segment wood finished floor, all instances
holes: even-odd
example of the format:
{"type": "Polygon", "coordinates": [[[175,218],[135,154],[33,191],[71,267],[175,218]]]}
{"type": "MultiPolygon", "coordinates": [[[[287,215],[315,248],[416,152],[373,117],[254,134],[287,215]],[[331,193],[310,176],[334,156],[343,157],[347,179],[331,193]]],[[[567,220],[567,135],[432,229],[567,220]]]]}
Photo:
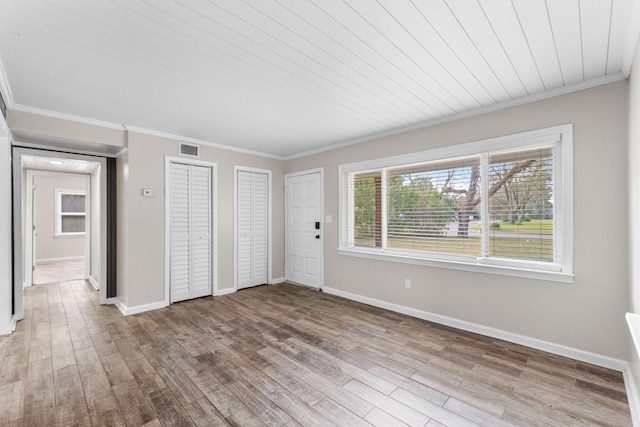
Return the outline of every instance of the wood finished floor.
{"type": "Polygon", "coordinates": [[[0,337],[0,425],[48,426],[57,425],[169,426],[182,425],[357,426],[362,425],[465,426],[542,425],[563,426],[586,425],[632,425],[621,373],[524,347],[444,327],[289,284],[253,288],[223,297],[210,297],[175,304],[171,307],[124,318],[115,307],[97,305],[97,292],[82,280],[30,287],[25,292],[25,317],[12,335],[0,337]]]}

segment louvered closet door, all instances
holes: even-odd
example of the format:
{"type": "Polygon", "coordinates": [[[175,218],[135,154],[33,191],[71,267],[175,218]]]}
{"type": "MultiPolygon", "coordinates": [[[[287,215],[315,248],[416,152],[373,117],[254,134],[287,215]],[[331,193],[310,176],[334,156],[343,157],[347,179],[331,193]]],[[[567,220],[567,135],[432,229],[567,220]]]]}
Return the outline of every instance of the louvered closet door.
{"type": "Polygon", "coordinates": [[[211,169],[207,167],[171,163],[170,228],[171,249],[170,296],[171,302],[175,302],[207,295],[211,295],[212,226],[211,201],[211,169]]]}
{"type": "Polygon", "coordinates": [[[240,289],[268,283],[268,174],[244,171],[238,171],[237,182],[237,208],[236,212],[237,230],[237,282],[240,289]]]}

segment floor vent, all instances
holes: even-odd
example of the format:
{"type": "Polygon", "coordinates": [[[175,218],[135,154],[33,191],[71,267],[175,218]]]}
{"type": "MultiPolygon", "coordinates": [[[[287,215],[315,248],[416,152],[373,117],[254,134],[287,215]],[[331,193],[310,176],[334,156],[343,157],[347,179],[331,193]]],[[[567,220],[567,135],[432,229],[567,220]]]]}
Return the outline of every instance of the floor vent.
{"type": "Polygon", "coordinates": [[[179,151],[181,155],[185,155],[189,156],[198,157],[199,155],[199,146],[190,144],[182,143],[180,143],[179,151]]]}

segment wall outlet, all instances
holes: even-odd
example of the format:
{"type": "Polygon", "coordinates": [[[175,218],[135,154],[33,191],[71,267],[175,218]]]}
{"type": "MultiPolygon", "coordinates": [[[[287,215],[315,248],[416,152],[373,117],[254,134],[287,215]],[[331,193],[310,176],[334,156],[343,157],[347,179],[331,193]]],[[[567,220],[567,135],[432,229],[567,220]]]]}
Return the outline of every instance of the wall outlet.
{"type": "Polygon", "coordinates": [[[409,289],[410,287],[411,289],[411,280],[409,279],[405,279],[405,288],[409,289]]]}

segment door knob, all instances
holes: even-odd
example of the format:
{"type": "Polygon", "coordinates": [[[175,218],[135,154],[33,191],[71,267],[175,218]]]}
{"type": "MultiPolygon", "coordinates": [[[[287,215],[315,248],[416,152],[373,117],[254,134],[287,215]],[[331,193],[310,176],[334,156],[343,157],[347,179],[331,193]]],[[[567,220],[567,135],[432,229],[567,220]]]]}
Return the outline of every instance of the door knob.
{"type": "Polygon", "coordinates": [[[320,235],[319,234],[315,236],[316,239],[320,239],[320,235]]]}

